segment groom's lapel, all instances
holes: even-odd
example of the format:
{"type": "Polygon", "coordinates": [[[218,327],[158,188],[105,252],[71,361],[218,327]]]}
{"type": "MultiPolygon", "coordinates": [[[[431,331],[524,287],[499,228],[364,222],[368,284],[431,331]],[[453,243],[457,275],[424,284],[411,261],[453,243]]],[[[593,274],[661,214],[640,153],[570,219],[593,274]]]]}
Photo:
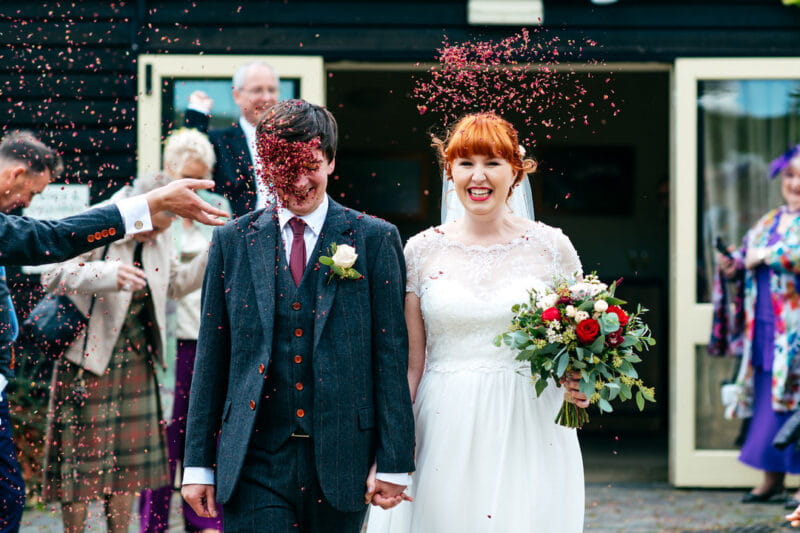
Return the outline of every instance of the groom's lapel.
{"type": "Polygon", "coordinates": [[[251,270],[252,280],[255,290],[256,302],[264,333],[265,338],[271,342],[273,332],[275,304],[275,286],[277,279],[276,258],[281,246],[278,228],[277,217],[274,210],[268,207],[251,227],[247,235],[248,256],[251,270]]]}
{"type": "Polygon", "coordinates": [[[317,290],[318,304],[316,308],[316,321],[314,329],[314,351],[317,346],[331,310],[338,285],[341,281],[336,278],[330,279],[330,267],[319,263],[319,255],[330,256],[330,250],[331,244],[349,243],[351,239],[342,237],[343,234],[347,234],[353,229],[346,208],[329,198],[329,205],[326,219],[320,234],[316,255],[313,259],[316,263],[315,268],[319,268],[317,279],[317,290]]]}

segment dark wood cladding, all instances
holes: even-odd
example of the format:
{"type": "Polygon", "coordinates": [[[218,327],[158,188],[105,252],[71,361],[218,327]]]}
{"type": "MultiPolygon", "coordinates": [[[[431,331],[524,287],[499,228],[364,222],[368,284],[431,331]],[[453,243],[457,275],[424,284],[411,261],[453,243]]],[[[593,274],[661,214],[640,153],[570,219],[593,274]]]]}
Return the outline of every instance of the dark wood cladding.
{"type": "MultiPolygon", "coordinates": [[[[107,191],[98,180],[120,183],[135,176],[136,57],[142,53],[322,55],[326,61],[431,61],[446,34],[453,41],[472,39],[498,39],[520,30],[516,27],[478,27],[467,24],[467,0],[351,0],[343,1],[303,0],[217,1],[154,0],[6,2],[0,3],[0,114],[4,130],[27,128],[40,132],[68,156],[64,179],[80,181],[91,174],[95,191],[107,191]]],[[[800,8],[783,6],[779,0],[622,0],[609,6],[595,6],[588,0],[544,0],[544,26],[566,39],[594,38],[603,46],[585,52],[605,61],[671,61],[678,57],[709,56],[800,56],[800,8]]]]}

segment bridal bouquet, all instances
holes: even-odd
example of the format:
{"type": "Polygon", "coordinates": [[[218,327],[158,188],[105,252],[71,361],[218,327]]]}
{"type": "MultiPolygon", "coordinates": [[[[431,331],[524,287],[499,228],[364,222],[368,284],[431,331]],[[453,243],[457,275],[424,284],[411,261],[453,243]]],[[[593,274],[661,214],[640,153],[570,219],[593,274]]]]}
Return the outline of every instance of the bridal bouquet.
{"type": "MultiPolygon", "coordinates": [[[[580,372],[580,390],[603,412],[614,411],[610,402],[616,399],[627,401],[635,396],[638,408],[642,411],[646,401],[654,402],[654,389],[644,385],[633,365],[641,361],[638,354],[655,344],[648,326],[640,318],[646,310],[639,305],[634,313],[630,314],[623,307],[627,302],[614,297],[616,282],[608,286],[591,273],[581,281],[571,285],[563,281],[547,291],[530,290],[529,302],[516,305],[511,309],[515,315],[508,330],[494,338],[497,346],[505,344],[518,351],[517,360],[530,361],[537,397],[548,386],[548,377],[559,383],[570,372],[580,372]]],[[[589,420],[587,410],[565,400],[556,418],[556,422],[566,427],[580,427],[589,420]]]]}

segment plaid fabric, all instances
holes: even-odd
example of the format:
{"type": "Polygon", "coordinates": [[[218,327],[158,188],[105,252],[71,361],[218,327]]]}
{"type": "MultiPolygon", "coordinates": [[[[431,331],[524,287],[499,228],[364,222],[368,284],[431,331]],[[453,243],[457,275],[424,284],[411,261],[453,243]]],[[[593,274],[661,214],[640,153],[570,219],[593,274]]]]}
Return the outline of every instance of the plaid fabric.
{"type": "Polygon", "coordinates": [[[136,492],[145,488],[158,487],[168,483],[168,469],[157,379],[146,340],[150,306],[146,291],[135,294],[121,335],[116,345],[108,368],[102,377],[83,372],[86,395],[82,405],[73,399],[73,391],[81,380],[76,377],[80,369],[66,360],[59,361],[53,380],[49,410],[44,472],[44,500],[65,502],[93,500],[112,493],[136,492]]]}

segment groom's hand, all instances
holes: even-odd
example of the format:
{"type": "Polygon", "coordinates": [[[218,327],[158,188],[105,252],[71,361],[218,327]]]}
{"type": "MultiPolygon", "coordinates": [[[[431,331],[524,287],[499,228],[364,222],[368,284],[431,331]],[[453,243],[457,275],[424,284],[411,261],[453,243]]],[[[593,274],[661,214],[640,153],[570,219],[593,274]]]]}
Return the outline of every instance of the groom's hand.
{"type": "Polygon", "coordinates": [[[184,499],[199,516],[209,518],[216,518],[218,514],[215,501],[215,491],[213,485],[193,484],[188,484],[182,486],[181,494],[184,499]]]}

